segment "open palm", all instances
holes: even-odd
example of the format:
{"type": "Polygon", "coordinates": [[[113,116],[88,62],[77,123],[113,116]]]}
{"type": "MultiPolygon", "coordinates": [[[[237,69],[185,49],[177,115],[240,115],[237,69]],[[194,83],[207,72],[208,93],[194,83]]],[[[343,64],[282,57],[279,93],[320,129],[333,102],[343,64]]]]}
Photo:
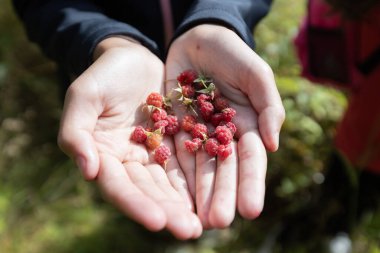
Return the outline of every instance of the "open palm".
{"type": "MultiPolygon", "coordinates": [[[[177,39],[171,46],[166,63],[166,70],[167,80],[175,79],[178,74],[187,69],[193,69],[212,77],[217,87],[230,102],[230,106],[234,108],[237,112],[234,122],[238,130],[237,135],[238,141],[232,142],[233,152],[225,161],[209,157],[205,151],[198,151],[195,156],[187,152],[183,144],[185,139],[189,139],[188,133],[182,133],[175,135],[175,144],[180,165],[186,177],[191,193],[195,198],[197,213],[201,220],[202,224],[205,228],[219,228],[228,226],[234,219],[236,205],[243,218],[254,218],[258,216],[263,208],[265,188],[265,178],[267,162],[266,150],[275,151],[278,146],[278,136],[284,117],[284,110],[274,82],[273,74],[267,64],[252,51],[234,32],[224,27],[212,25],[200,25],[187,32],[177,39]]],[[[174,88],[176,82],[168,82],[167,92],[174,88]]],[[[178,114],[184,114],[179,109],[178,114]]]]}
{"type": "Polygon", "coordinates": [[[70,86],[66,96],[59,137],[59,143],[62,149],[77,162],[85,179],[96,181],[106,198],[127,215],[151,230],[155,231],[166,228],[177,237],[181,239],[187,239],[200,236],[202,230],[199,220],[193,212],[193,206],[184,175],[180,169],[175,156],[175,150],[170,139],[164,141],[171,149],[173,154],[165,170],[151,159],[152,154],[143,146],[130,141],[130,136],[136,126],[141,125],[145,126],[147,117],[142,111],[142,104],[148,94],[154,91],[162,93],[164,69],[163,63],[155,56],[145,48],[137,44],[129,43],[127,47],[116,47],[106,51],[70,86]]]}

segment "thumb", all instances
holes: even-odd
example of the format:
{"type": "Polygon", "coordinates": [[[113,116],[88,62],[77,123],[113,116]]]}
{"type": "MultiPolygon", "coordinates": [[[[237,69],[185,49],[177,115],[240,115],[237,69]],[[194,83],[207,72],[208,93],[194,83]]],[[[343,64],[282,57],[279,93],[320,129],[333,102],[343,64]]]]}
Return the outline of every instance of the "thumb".
{"type": "Polygon", "coordinates": [[[65,100],[58,138],[58,144],[61,149],[76,162],[85,180],[94,180],[97,176],[99,169],[99,158],[95,142],[93,136],[93,132],[98,118],[98,114],[96,107],[97,96],[95,91],[91,92],[94,88],[86,89],[85,90],[86,84],[81,82],[81,77],[79,77],[69,88],[66,94],[65,100]]]}
{"type": "Polygon", "coordinates": [[[283,123],[285,119],[285,110],[283,106],[282,101],[276,86],[274,75],[270,67],[260,58],[256,55],[254,55],[255,63],[249,66],[253,66],[248,72],[248,81],[242,83],[246,84],[245,90],[251,103],[258,114],[258,122],[260,134],[267,150],[274,152],[278,149],[279,143],[279,134],[283,123]]]}
{"type": "Polygon", "coordinates": [[[285,116],[284,111],[282,107],[269,106],[260,112],[258,120],[260,134],[263,140],[265,146],[267,150],[273,152],[277,150],[279,146],[279,135],[285,116]]]}

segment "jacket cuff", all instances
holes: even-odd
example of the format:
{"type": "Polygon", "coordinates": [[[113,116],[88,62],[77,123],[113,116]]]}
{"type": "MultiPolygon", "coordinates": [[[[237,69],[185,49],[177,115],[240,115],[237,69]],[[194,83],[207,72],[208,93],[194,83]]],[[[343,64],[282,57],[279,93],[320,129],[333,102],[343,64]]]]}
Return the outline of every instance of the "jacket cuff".
{"type": "Polygon", "coordinates": [[[195,9],[190,10],[182,23],[180,24],[175,33],[173,39],[174,40],[187,31],[196,26],[202,24],[215,24],[223,26],[233,30],[248,45],[252,48],[254,47],[253,32],[246,24],[242,18],[237,15],[232,14],[230,10],[220,7],[210,7],[208,8],[199,10],[195,9]]]}
{"type": "Polygon", "coordinates": [[[103,19],[101,22],[97,21],[94,22],[90,21],[82,23],[78,34],[82,34],[83,35],[74,37],[73,46],[68,52],[67,61],[68,61],[65,65],[69,67],[68,71],[76,75],[80,74],[92,64],[93,53],[98,43],[107,38],[116,35],[121,35],[130,37],[138,41],[159,57],[159,51],[156,43],[144,35],[135,28],[127,24],[110,19],[105,22],[103,19]]]}

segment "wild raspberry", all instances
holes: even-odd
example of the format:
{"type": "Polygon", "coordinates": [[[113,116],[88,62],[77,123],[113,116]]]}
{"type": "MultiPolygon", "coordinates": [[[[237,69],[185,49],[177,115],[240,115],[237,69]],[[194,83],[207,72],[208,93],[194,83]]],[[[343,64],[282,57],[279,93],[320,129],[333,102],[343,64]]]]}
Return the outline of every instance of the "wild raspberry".
{"type": "Polygon", "coordinates": [[[169,124],[167,120],[161,120],[154,123],[154,130],[156,130],[160,129],[161,133],[164,134],[165,134],[165,127],[169,124]]]}
{"type": "Polygon", "coordinates": [[[219,112],[229,107],[229,105],[228,100],[222,97],[218,97],[214,99],[213,103],[216,111],[220,111],[219,112]]]}
{"type": "Polygon", "coordinates": [[[198,75],[195,70],[185,70],[177,76],[177,80],[180,84],[181,85],[192,85],[193,81],[197,79],[198,75]]]}
{"type": "Polygon", "coordinates": [[[211,96],[210,96],[206,94],[200,94],[197,98],[197,106],[200,107],[201,107],[202,104],[207,101],[211,101],[211,96]]]}
{"type": "Polygon", "coordinates": [[[207,126],[201,123],[196,123],[198,124],[195,124],[191,132],[192,137],[194,138],[198,138],[202,140],[206,140],[204,139],[207,138],[207,133],[208,131],[207,126]]]}
{"type": "Polygon", "coordinates": [[[202,117],[206,122],[210,121],[212,114],[213,116],[214,110],[214,105],[213,107],[212,103],[206,101],[202,103],[200,108],[199,109],[200,113],[202,117]]]}
{"type": "Polygon", "coordinates": [[[233,135],[236,133],[237,129],[236,125],[232,122],[228,122],[224,124],[227,128],[228,127],[232,134],[233,135]]]}
{"type": "Polygon", "coordinates": [[[185,97],[189,98],[193,98],[195,95],[195,90],[193,86],[189,85],[186,85],[182,86],[182,95],[185,97]]]}
{"type": "Polygon", "coordinates": [[[171,155],[171,151],[170,150],[167,146],[163,145],[162,145],[157,148],[156,149],[154,153],[154,158],[156,162],[163,166],[165,166],[168,160],[171,155]]]}
{"type": "Polygon", "coordinates": [[[163,138],[162,134],[155,132],[151,132],[147,134],[147,138],[145,142],[145,144],[149,149],[153,150],[160,146],[161,143],[163,138]]]}
{"type": "Polygon", "coordinates": [[[219,145],[218,148],[217,153],[218,157],[222,160],[225,160],[228,156],[232,154],[232,150],[231,145],[219,145]]]}
{"type": "Polygon", "coordinates": [[[218,148],[219,144],[216,138],[211,138],[207,140],[204,147],[206,152],[211,156],[214,157],[216,156],[218,152],[218,148]]]}
{"type": "Polygon", "coordinates": [[[187,132],[191,132],[191,131],[196,123],[197,123],[197,121],[195,117],[196,116],[190,115],[185,115],[182,120],[182,129],[187,132]]]}
{"type": "Polygon", "coordinates": [[[236,114],[236,111],[232,108],[228,107],[230,108],[227,108],[222,111],[223,117],[223,121],[227,122],[231,122],[233,118],[236,114]]]}
{"type": "Polygon", "coordinates": [[[174,135],[179,132],[180,128],[179,122],[177,117],[173,115],[168,115],[166,119],[168,123],[168,124],[165,128],[165,134],[170,135],[174,135]]]}
{"type": "Polygon", "coordinates": [[[153,92],[149,94],[146,100],[146,104],[149,105],[155,106],[156,107],[161,108],[163,104],[163,98],[160,93],[155,92],[153,92]]]}
{"type": "Polygon", "coordinates": [[[167,117],[167,113],[166,111],[162,109],[157,108],[155,109],[154,109],[150,116],[153,121],[153,122],[157,122],[163,120],[165,120],[167,117]]]}
{"type": "Polygon", "coordinates": [[[198,138],[194,138],[193,140],[186,140],[184,143],[186,150],[191,153],[194,153],[202,147],[202,140],[198,138]]]}
{"type": "Polygon", "coordinates": [[[215,131],[216,139],[221,143],[219,144],[225,145],[229,144],[232,141],[233,137],[232,133],[231,132],[228,127],[224,126],[218,126],[215,131]]]}
{"type": "Polygon", "coordinates": [[[223,117],[222,113],[216,113],[212,115],[210,121],[212,125],[216,127],[222,122],[223,118],[223,117]]]}
{"type": "Polygon", "coordinates": [[[147,136],[146,132],[142,126],[137,126],[134,130],[131,136],[131,140],[136,142],[139,143],[144,143],[147,138],[147,136]]]}

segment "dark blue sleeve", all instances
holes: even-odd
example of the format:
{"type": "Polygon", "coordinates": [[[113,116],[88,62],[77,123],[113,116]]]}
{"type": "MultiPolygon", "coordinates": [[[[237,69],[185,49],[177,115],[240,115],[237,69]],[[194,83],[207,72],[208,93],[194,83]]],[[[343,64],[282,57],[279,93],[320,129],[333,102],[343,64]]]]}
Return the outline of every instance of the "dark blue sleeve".
{"type": "Polygon", "coordinates": [[[102,39],[115,34],[129,36],[139,41],[153,52],[158,54],[157,44],[130,25],[117,21],[106,16],[100,8],[90,1],[80,0],[13,0],[14,6],[26,29],[29,39],[39,45],[47,56],[54,60],[69,73],[73,75],[79,75],[91,64],[92,54],[95,47],[102,39]]]}
{"type": "Polygon", "coordinates": [[[272,0],[195,0],[183,21],[177,29],[175,34],[174,39],[193,27],[197,25],[206,23],[223,25],[235,31],[250,47],[254,48],[254,43],[252,34],[254,28],[257,24],[269,11],[272,0]]]}

